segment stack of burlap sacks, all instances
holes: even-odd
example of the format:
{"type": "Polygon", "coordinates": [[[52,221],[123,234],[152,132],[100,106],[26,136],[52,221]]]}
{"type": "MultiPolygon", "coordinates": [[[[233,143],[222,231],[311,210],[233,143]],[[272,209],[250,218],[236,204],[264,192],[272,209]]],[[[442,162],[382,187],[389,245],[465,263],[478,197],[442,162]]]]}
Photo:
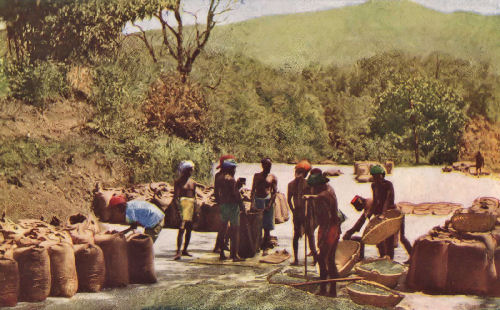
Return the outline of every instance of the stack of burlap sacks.
{"type": "Polygon", "coordinates": [[[370,161],[359,161],[354,163],[354,172],[356,181],[360,183],[364,183],[371,182],[372,178],[370,174],[370,168],[375,165],[379,165],[385,168],[386,174],[391,174],[394,167],[394,162],[392,161],[387,161],[383,164],[378,162],[370,161]]]}
{"type": "MultiPolygon", "coordinates": [[[[456,171],[464,173],[473,175],[477,175],[476,164],[475,162],[471,161],[457,161],[459,162],[455,162],[450,166],[446,166],[442,168],[443,173],[444,172],[449,172],[456,171]]],[[[489,175],[492,173],[491,172],[483,167],[481,171],[480,175],[489,175]]]]}
{"type": "Polygon", "coordinates": [[[409,288],[435,294],[475,294],[485,296],[500,296],[500,227],[499,223],[500,209],[500,202],[497,198],[483,197],[475,200],[470,208],[457,211],[451,219],[442,227],[436,227],[427,234],[416,240],[414,246],[410,261],[410,267],[407,278],[407,284],[409,288]]]}
{"type": "MultiPolygon", "coordinates": [[[[136,199],[148,201],[154,204],[160,208],[165,212],[165,228],[178,228],[182,222],[178,211],[172,203],[174,189],[170,184],[163,182],[152,183],[135,185],[129,188],[109,188],[103,189],[97,186],[94,193],[93,208],[94,213],[99,217],[101,221],[121,224],[122,219],[113,217],[108,207],[109,201],[113,195],[124,195],[127,201],[136,199]]],[[[218,232],[222,223],[219,207],[215,201],[214,192],[213,188],[198,184],[196,191],[196,202],[193,223],[193,230],[201,232],[218,232]]],[[[276,198],[275,207],[275,224],[283,223],[289,220],[289,213],[288,204],[284,194],[278,193],[276,198]]],[[[246,208],[249,209],[250,205],[250,190],[243,188],[243,198],[246,208]]]]}
{"type": "Polygon", "coordinates": [[[127,237],[117,232],[100,232],[97,221],[92,217],[79,214],[71,217],[65,225],[57,227],[38,220],[20,220],[17,224],[5,218],[0,221],[0,302],[0,306],[15,306],[18,301],[35,302],[43,301],[49,296],[71,297],[78,292],[97,292],[106,287],[121,287],[133,283],[156,283],[154,265],[153,242],[149,236],[141,234],[131,234],[127,237]]]}

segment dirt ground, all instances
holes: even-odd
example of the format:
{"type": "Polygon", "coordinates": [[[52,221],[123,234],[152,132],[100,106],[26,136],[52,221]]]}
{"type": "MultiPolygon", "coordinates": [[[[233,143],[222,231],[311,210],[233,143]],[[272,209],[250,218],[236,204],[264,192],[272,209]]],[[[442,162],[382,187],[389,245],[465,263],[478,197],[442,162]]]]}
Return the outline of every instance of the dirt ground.
{"type": "MultiPolygon", "coordinates": [[[[80,293],[71,298],[48,298],[44,303],[20,303],[17,309],[133,309],[147,308],[158,309],[369,309],[369,307],[356,305],[349,299],[344,283],[338,286],[338,298],[318,297],[310,292],[281,285],[269,284],[267,279],[269,275],[289,268],[289,261],[278,265],[267,265],[257,263],[258,258],[250,260],[249,266],[217,265],[197,264],[193,260],[210,257],[216,235],[215,233],[193,233],[189,249],[195,257],[173,261],[177,231],[172,229],[164,229],[155,245],[155,264],[159,282],[153,285],[133,285],[120,289],[108,289],[98,293],[80,293]]],[[[396,192],[396,201],[407,201],[416,202],[446,201],[460,203],[467,207],[478,196],[497,196],[500,191],[500,182],[496,179],[488,177],[477,178],[458,173],[443,174],[438,167],[423,167],[419,168],[396,168],[394,174],[387,176],[394,184],[396,192]]],[[[405,291],[403,286],[399,286],[405,297],[396,309],[500,309],[500,298],[488,298],[460,295],[453,296],[431,295],[405,291]]],[[[348,204],[354,194],[369,196],[370,192],[369,184],[355,184],[352,173],[352,167],[341,166],[344,175],[331,179],[330,183],[336,191],[340,208],[348,216],[342,227],[343,232],[351,227],[360,215],[348,204]]],[[[443,224],[449,216],[418,215],[406,216],[407,237],[412,242],[435,225],[443,224]]],[[[277,225],[272,234],[278,236],[279,248],[292,252],[292,222],[277,225]]],[[[283,191],[293,172],[292,165],[276,164],[271,171],[278,176],[280,190],[283,191]]],[[[252,174],[258,170],[258,164],[241,164],[236,176],[246,177],[250,183],[252,174]]],[[[403,248],[396,248],[396,261],[405,262],[408,257],[403,248]]],[[[303,272],[303,240],[300,240],[299,259],[302,265],[296,268],[298,273],[303,272]]],[[[367,246],[365,256],[374,258],[378,255],[375,246],[367,246]]],[[[311,265],[308,272],[313,275],[318,272],[311,265]]]]}

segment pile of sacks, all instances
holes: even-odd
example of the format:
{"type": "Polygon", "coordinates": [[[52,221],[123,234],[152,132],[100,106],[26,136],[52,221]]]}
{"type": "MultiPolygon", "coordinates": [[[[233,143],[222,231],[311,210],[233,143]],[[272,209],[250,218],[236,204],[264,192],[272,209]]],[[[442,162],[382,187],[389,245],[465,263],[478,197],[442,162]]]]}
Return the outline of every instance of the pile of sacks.
{"type": "Polygon", "coordinates": [[[359,183],[363,183],[372,182],[372,178],[370,174],[370,168],[375,165],[378,165],[383,166],[387,174],[391,174],[394,167],[394,162],[392,161],[387,161],[383,164],[378,162],[368,161],[358,161],[354,163],[354,170],[355,178],[359,183]]]}
{"type": "Polygon", "coordinates": [[[447,215],[458,210],[463,209],[462,205],[457,203],[443,202],[421,203],[417,203],[417,204],[409,202],[400,202],[396,204],[398,210],[405,214],[426,215],[447,215]]]}
{"type": "MultiPolygon", "coordinates": [[[[472,175],[477,175],[476,166],[475,162],[471,161],[457,161],[459,162],[455,162],[450,166],[446,166],[442,168],[443,173],[444,172],[449,172],[456,171],[472,175]]],[[[492,173],[483,167],[481,171],[480,175],[489,175],[492,173]]]]}
{"type": "MultiPolygon", "coordinates": [[[[94,196],[92,207],[95,214],[99,217],[101,221],[121,224],[122,219],[113,219],[108,207],[110,199],[114,195],[124,195],[127,201],[136,199],[143,200],[153,203],[165,212],[165,228],[179,228],[181,221],[180,215],[172,203],[174,190],[173,186],[165,182],[156,182],[152,183],[135,185],[129,188],[101,188],[99,184],[94,191],[94,196]]],[[[193,220],[193,230],[201,232],[218,232],[222,223],[219,207],[215,201],[214,191],[213,187],[205,186],[201,184],[197,184],[196,195],[196,202],[193,220]]],[[[283,193],[278,193],[275,202],[275,223],[280,224],[289,220],[289,210],[286,198],[283,193]]],[[[242,189],[243,200],[247,209],[250,207],[250,189],[242,189]]]]}
{"type": "Polygon", "coordinates": [[[470,294],[500,296],[500,224],[499,220],[500,210],[500,202],[497,198],[483,197],[475,200],[470,208],[457,211],[450,220],[442,227],[435,227],[426,235],[416,240],[410,260],[410,267],[407,278],[407,284],[409,288],[430,293],[461,294],[470,294]]]}
{"type": "Polygon", "coordinates": [[[133,283],[155,283],[153,243],[150,237],[146,235],[133,233],[128,236],[115,232],[100,232],[97,221],[93,217],[79,214],[71,217],[66,224],[56,227],[40,220],[20,220],[17,224],[4,217],[0,221],[0,292],[0,306],[15,306],[18,301],[35,302],[43,301],[49,296],[71,297],[78,292],[98,292],[104,287],[121,287],[133,283]]]}

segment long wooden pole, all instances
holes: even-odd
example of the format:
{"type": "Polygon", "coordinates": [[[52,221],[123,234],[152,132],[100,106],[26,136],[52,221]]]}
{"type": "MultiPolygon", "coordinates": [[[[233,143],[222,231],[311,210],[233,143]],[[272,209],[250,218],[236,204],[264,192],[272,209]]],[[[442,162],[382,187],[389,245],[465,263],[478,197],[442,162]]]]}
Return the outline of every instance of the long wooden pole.
{"type": "Polygon", "coordinates": [[[322,280],[306,282],[296,283],[288,284],[291,286],[300,286],[314,284],[327,283],[331,282],[335,282],[352,281],[363,280],[366,278],[360,277],[352,277],[348,278],[339,278],[322,280]]]}
{"type": "MultiPolygon", "coordinates": [[[[304,258],[305,264],[304,262],[305,273],[305,277],[307,280],[307,244],[308,238],[307,225],[305,225],[304,242],[304,258]]],[[[305,218],[307,222],[307,212],[308,202],[306,199],[305,204],[305,218]]]]}

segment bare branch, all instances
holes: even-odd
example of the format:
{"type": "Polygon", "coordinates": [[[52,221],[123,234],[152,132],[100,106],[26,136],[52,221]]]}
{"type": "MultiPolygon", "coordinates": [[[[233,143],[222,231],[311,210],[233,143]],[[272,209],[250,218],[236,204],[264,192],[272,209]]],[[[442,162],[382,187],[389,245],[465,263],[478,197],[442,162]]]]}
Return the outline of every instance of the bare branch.
{"type": "Polygon", "coordinates": [[[157,63],[157,60],[152,43],[150,43],[147,37],[146,31],[139,25],[134,22],[133,25],[134,26],[139,29],[141,33],[133,33],[126,35],[129,36],[136,37],[142,40],[144,43],[154,62],[155,63],[157,63]]]}

